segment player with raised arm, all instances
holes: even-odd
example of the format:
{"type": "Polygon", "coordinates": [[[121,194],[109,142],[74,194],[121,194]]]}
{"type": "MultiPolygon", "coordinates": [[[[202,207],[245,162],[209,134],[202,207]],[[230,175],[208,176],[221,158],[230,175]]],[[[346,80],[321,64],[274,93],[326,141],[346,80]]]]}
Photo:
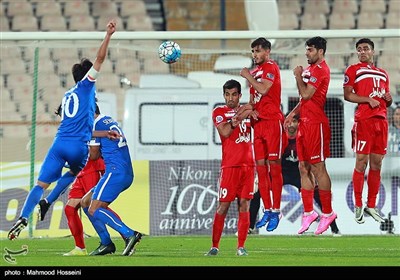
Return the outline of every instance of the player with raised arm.
{"type": "Polygon", "coordinates": [[[254,135],[254,147],[258,178],[259,191],[264,205],[264,213],[262,218],[256,224],[257,229],[266,225],[266,231],[274,231],[278,226],[280,219],[280,211],[283,182],[281,162],[282,154],[287,144],[287,137],[283,127],[284,115],[281,109],[281,86],[280,69],[276,62],[270,59],[271,45],[270,41],[262,37],[255,40],[251,43],[252,53],[254,64],[258,66],[251,71],[245,67],[241,70],[240,75],[248,81],[250,85],[250,102],[239,109],[237,116],[239,120],[247,117],[249,110],[254,110],[251,114],[253,119],[254,135]],[[271,201],[271,189],[272,191],[272,204],[271,201]]]}
{"type": "Polygon", "coordinates": [[[104,61],[106,57],[108,46],[112,36],[116,29],[116,24],[115,20],[111,20],[107,25],[106,35],[99,48],[94,63],[87,59],[82,59],[80,63],[74,64],[72,68],[72,72],[76,85],[66,92],[62,100],[61,121],[57,133],[41,167],[36,185],[30,191],[26,199],[18,219],[8,233],[8,239],[13,240],[18,237],[21,231],[27,226],[29,217],[40,200],[44,192],[50,185],[61,177],[61,172],[67,162],[71,171],[63,175],[64,183],[59,186],[61,194],[65,189],[71,183],[86,164],[88,156],[88,143],[91,139],[94,121],[96,91],[95,82],[104,61]]]}
{"type": "Polygon", "coordinates": [[[330,144],[331,132],[329,122],[324,110],[330,81],[330,70],[325,60],[326,42],[324,38],[317,36],[307,40],[305,44],[305,53],[309,66],[305,69],[301,66],[296,66],[293,70],[298,90],[300,97],[300,101],[288,115],[285,120],[285,128],[292,122],[295,115],[300,114],[297,138],[297,151],[299,162],[299,169],[301,177],[301,194],[304,210],[301,227],[298,231],[299,235],[308,230],[311,224],[317,220],[319,216],[314,209],[313,204],[315,181],[318,182],[318,190],[321,202],[322,212],[318,226],[314,233],[317,235],[321,234],[327,230],[332,222],[337,218],[337,214],[332,210],[332,203],[331,180],[326,168],[325,160],[330,154],[330,144]]]}
{"type": "Polygon", "coordinates": [[[212,231],[212,246],[206,256],[213,256],[218,254],[219,250],[219,245],[224,225],[225,219],[232,201],[239,198],[240,202],[239,205],[237,255],[242,256],[248,255],[245,247],[250,221],[249,209],[251,200],[254,194],[255,170],[255,165],[253,153],[253,145],[251,137],[251,126],[250,119],[246,119],[239,121],[232,118],[240,106],[241,90],[241,86],[239,82],[235,80],[228,80],[223,86],[223,94],[226,105],[214,108],[212,115],[213,122],[218,131],[222,144],[222,157],[219,181],[219,186],[218,195],[219,203],[214,216],[212,231]]]}
{"type": "Polygon", "coordinates": [[[374,65],[374,42],[368,38],[363,38],[357,41],[355,45],[359,61],[358,63],[350,65],[345,71],[344,84],[344,97],[347,101],[358,104],[354,118],[354,125],[352,129],[352,141],[353,149],[356,154],[356,162],[352,177],[355,203],[355,219],[357,223],[364,223],[364,212],[372,217],[378,222],[384,222],[376,206],[376,199],[379,192],[381,176],[381,170],[382,162],[387,150],[388,140],[388,130],[387,107],[392,104],[392,98],[389,91],[389,76],[385,70],[374,65]],[[368,193],[366,206],[363,210],[362,197],[365,171],[369,163],[370,166],[367,179],[368,193]]]}

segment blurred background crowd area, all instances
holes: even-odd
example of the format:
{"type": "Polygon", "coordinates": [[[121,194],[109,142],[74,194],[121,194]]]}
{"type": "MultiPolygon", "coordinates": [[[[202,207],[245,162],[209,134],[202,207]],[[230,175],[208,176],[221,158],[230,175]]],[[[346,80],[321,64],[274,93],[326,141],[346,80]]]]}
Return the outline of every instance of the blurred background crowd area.
{"type": "MultiPolygon", "coordinates": [[[[36,32],[59,31],[104,31],[109,18],[117,19],[120,31],[187,31],[250,30],[249,20],[245,10],[246,0],[205,0],[201,1],[179,0],[112,0],[108,1],[68,0],[41,1],[36,0],[2,0],[0,4],[1,32],[11,32],[30,31],[36,32]]],[[[157,57],[157,49],[160,41],[133,42],[129,47],[113,42],[97,85],[99,91],[116,93],[118,108],[118,121],[123,119],[124,95],[127,86],[139,87],[141,74],[175,74],[185,76],[191,71],[213,71],[217,59],[222,55],[221,48],[235,50],[241,55],[250,57],[250,40],[239,40],[180,40],[179,44],[183,50],[181,61],[172,65],[165,64],[157,57]],[[189,50],[209,50],[203,53],[189,50]]],[[[386,29],[400,28],[400,0],[277,0],[280,30],[372,29],[386,29]]],[[[38,91],[37,122],[58,122],[53,112],[60,102],[62,93],[74,83],[70,73],[71,65],[83,57],[94,58],[98,43],[88,44],[70,42],[69,44],[39,45],[38,77],[37,82],[38,91]]],[[[1,73],[0,81],[2,110],[2,123],[20,121],[30,121],[32,109],[32,98],[35,50],[31,42],[17,41],[8,41],[1,44],[1,55],[0,59],[1,73]]],[[[386,69],[390,74],[392,86],[392,93],[400,95],[400,38],[376,38],[376,64],[386,69]]],[[[335,72],[342,73],[349,64],[357,61],[354,44],[356,38],[328,39],[327,61],[335,72]]],[[[291,69],[296,65],[305,63],[304,52],[304,39],[281,40],[275,40],[271,57],[279,62],[281,69],[291,69]]],[[[56,127],[46,126],[45,130],[36,135],[53,135],[56,127]]],[[[14,133],[30,134],[25,127],[14,126],[14,133]]],[[[264,15],[268,19],[268,10],[264,15]]]]}

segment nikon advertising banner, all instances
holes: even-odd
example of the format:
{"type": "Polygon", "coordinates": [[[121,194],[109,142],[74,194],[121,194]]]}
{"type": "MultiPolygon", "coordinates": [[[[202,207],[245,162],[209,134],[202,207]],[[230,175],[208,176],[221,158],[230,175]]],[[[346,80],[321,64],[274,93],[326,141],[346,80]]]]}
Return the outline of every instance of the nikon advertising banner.
{"type": "MultiPolygon", "coordinates": [[[[153,235],[210,235],[212,230],[213,217],[218,203],[218,188],[217,184],[219,175],[220,160],[186,160],[182,161],[150,161],[150,234],[153,235]]],[[[225,225],[224,234],[234,234],[237,228],[238,206],[236,201],[233,201],[225,221],[225,225]]]]}

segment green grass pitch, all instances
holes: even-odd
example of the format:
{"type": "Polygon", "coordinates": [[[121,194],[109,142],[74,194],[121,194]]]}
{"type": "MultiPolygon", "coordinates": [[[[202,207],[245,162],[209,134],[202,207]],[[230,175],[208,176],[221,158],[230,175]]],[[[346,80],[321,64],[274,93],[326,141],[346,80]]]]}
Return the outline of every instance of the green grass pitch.
{"type": "MultiPolygon", "coordinates": [[[[236,255],[237,236],[231,235],[222,236],[220,244],[220,253],[216,256],[204,256],[211,246],[211,236],[143,236],[141,242],[137,244],[135,254],[129,257],[121,255],[124,245],[122,239],[113,239],[117,249],[114,255],[66,257],[62,254],[70,251],[74,245],[72,237],[59,238],[25,239],[10,241],[6,239],[0,240],[2,256],[1,266],[14,268],[26,266],[39,267],[61,266],[66,267],[105,266],[166,266],[171,267],[216,266],[275,266],[281,267],[290,266],[298,266],[302,267],[313,266],[400,266],[400,237],[396,235],[383,235],[343,236],[339,237],[325,236],[279,236],[249,235],[245,246],[250,255],[240,257],[236,255]],[[14,252],[20,250],[25,244],[28,248],[28,253],[13,256],[15,263],[11,264],[5,256],[7,249],[14,252]]],[[[88,253],[98,247],[99,241],[98,237],[90,237],[85,239],[88,253]]]]}

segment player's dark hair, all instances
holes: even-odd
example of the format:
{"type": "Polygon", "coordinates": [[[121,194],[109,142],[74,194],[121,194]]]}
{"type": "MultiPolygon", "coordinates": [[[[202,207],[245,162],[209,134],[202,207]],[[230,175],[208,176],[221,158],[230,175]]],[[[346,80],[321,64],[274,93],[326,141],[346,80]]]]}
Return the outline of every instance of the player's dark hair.
{"type": "Polygon", "coordinates": [[[261,46],[264,49],[269,49],[270,51],[271,47],[271,42],[267,40],[267,39],[263,37],[260,37],[256,39],[251,43],[251,48],[253,48],[257,46],[261,46]]]}
{"type": "Polygon", "coordinates": [[[83,79],[83,78],[92,66],[93,64],[90,60],[86,58],[82,58],[80,62],[81,63],[77,63],[72,66],[72,73],[75,83],[83,79]]]}
{"type": "Polygon", "coordinates": [[[100,114],[100,110],[98,105],[96,102],[95,114],[99,115],[100,114]]]}
{"type": "Polygon", "coordinates": [[[318,50],[322,49],[323,51],[324,56],[326,51],[327,45],[327,40],[319,36],[317,36],[309,39],[305,42],[305,46],[312,47],[316,48],[318,50]]]}
{"type": "Polygon", "coordinates": [[[223,86],[223,93],[224,93],[226,89],[230,89],[237,88],[238,91],[241,95],[241,86],[240,82],[236,81],[238,80],[231,79],[231,80],[226,81],[224,85],[223,86]]]}
{"type": "Polygon", "coordinates": [[[374,50],[374,43],[371,39],[367,38],[361,38],[363,39],[359,39],[356,43],[355,46],[356,44],[356,50],[360,44],[367,43],[369,46],[370,44],[371,49],[374,50]]]}
{"type": "Polygon", "coordinates": [[[62,106],[61,103],[60,104],[56,110],[54,112],[55,114],[61,117],[62,106]]]}

